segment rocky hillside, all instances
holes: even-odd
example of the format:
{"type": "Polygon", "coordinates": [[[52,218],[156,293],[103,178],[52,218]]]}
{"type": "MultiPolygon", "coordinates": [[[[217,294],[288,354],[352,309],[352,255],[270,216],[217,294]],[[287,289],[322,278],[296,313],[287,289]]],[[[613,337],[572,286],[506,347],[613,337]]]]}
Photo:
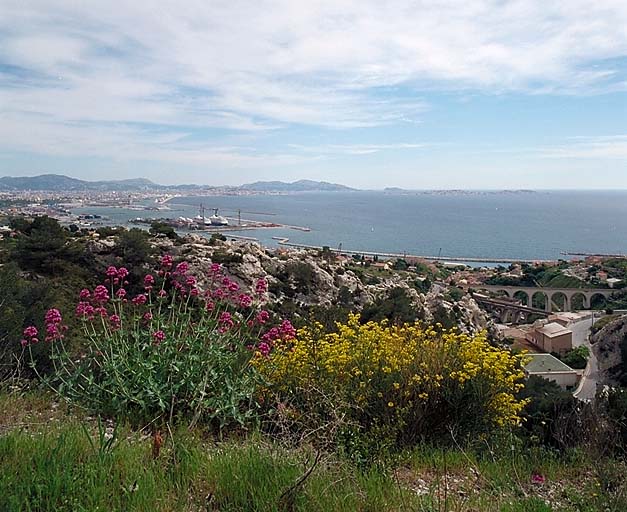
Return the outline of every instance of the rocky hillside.
{"type": "Polygon", "coordinates": [[[601,382],[613,386],[627,384],[627,370],[625,367],[627,351],[627,314],[612,321],[605,326],[591,337],[591,341],[593,344],[593,349],[598,360],[599,373],[601,378],[601,382]]]}
{"type": "MultiPolygon", "coordinates": [[[[432,323],[446,319],[464,331],[470,333],[486,330],[494,332],[492,323],[469,295],[455,302],[445,295],[445,290],[439,287],[433,287],[426,293],[419,292],[414,285],[416,275],[405,272],[395,272],[384,278],[373,280],[365,279],[346,267],[345,263],[323,258],[314,250],[270,250],[252,242],[210,240],[190,233],[178,244],[167,238],[155,238],[150,242],[162,253],[168,253],[187,260],[203,287],[203,276],[210,276],[209,269],[213,263],[222,263],[232,277],[245,289],[251,289],[258,278],[265,278],[269,283],[270,303],[277,304],[292,303],[302,311],[314,306],[331,308],[340,305],[348,309],[359,311],[365,306],[386,298],[394,291],[402,290],[409,300],[417,318],[432,323]]],[[[96,253],[106,253],[116,244],[112,238],[90,242],[89,251],[96,253]]]]}

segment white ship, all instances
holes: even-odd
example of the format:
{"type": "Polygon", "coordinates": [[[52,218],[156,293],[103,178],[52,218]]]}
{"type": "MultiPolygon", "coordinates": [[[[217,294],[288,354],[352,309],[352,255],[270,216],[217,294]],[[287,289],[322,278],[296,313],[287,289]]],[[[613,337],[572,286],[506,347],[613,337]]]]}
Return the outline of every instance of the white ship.
{"type": "Polygon", "coordinates": [[[207,226],[228,226],[229,224],[228,219],[222,216],[218,215],[218,208],[213,208],[213,215],[207,218],[204,214],[205,208],[201,204],[200,211],[200,215],[195,217],[196,222],[202,225],[207,226]]]}

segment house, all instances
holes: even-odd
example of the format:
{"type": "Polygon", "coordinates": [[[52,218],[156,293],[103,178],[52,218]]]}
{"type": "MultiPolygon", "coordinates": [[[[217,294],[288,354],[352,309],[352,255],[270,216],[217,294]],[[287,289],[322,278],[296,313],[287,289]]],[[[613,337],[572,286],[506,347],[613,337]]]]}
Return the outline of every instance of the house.
{"type": "Polygon", "coordinates": [[[534,324],[533,328],[527,334],[527,340],[534,344],[543,351],[549,353],[554,352],[561,355],[572,349],[572,331],[561,324],[556,322],[543,323],[542,320],[534,324]]]}
{"type": "Polygon", "coordinates": [[[621,282],[623,280],[616,278],[608,278],[606,281],[606,282],[610,288],[614,288],[616,284],[621,282]]]}
{"type": "Polygon", "coordinates": [[[569,389],[576,386],[580,377],[578,372],[550,354],[541,354],[529,354],[528,356],[531,360],[525,365],[524,370],[526,376],[529,377],[535,375],[556,383],[564,389],[569,389]]]}
{"type": "Polygon", "coordinates": [[[573,323],[575,323],[581,320],[582,316],[577,313],[571,312],[560,312],[549,316],[549,321],[552,322],[558,323],[565,327],[573,323]]]}

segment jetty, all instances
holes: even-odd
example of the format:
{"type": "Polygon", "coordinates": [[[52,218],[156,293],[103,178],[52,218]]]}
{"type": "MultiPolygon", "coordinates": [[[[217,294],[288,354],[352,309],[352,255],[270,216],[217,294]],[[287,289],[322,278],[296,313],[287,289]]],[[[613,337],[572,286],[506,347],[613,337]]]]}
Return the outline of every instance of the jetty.
{"type": "MultiPolygon", "coordinates": [[[[494,263],[498,264],[527,263],[531,264],[542,263],[548,263],[553,260],[509,258],[462,257],[442,256],[417,255],[405,253],[381,252],[364,250],[336,249],[328,247],[329,251],[339,254],[358,255],[386,258],[390,259],[397,258],[406,259],[408,258],[421,260],[457,263],[494,263]]],[[[301,249],[322,250],[324,247],[312,245],[294,243],[289,241],[289,238],[277,237],[272,237],[279,245],[289,247],[301,249]]]]}

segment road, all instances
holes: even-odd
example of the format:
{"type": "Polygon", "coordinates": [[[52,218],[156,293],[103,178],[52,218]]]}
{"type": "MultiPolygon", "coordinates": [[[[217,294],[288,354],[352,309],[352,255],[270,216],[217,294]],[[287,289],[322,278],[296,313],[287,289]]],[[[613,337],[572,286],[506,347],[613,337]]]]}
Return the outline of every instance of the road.
{"type": "Polygon", "coordinates": [[[576,390],[574,391],[573,396],[578,399],[583,401],[592,402],[595,398],[597,390],[598,374],[598,363],[589,341],[590,329],[595,321],[598,320],[598,312],[594,317],[590,318],[584,319],[569,326],[573,333],[573,347],[585,346],[589,349],[590,355],[582,377],[576,390]]]}

